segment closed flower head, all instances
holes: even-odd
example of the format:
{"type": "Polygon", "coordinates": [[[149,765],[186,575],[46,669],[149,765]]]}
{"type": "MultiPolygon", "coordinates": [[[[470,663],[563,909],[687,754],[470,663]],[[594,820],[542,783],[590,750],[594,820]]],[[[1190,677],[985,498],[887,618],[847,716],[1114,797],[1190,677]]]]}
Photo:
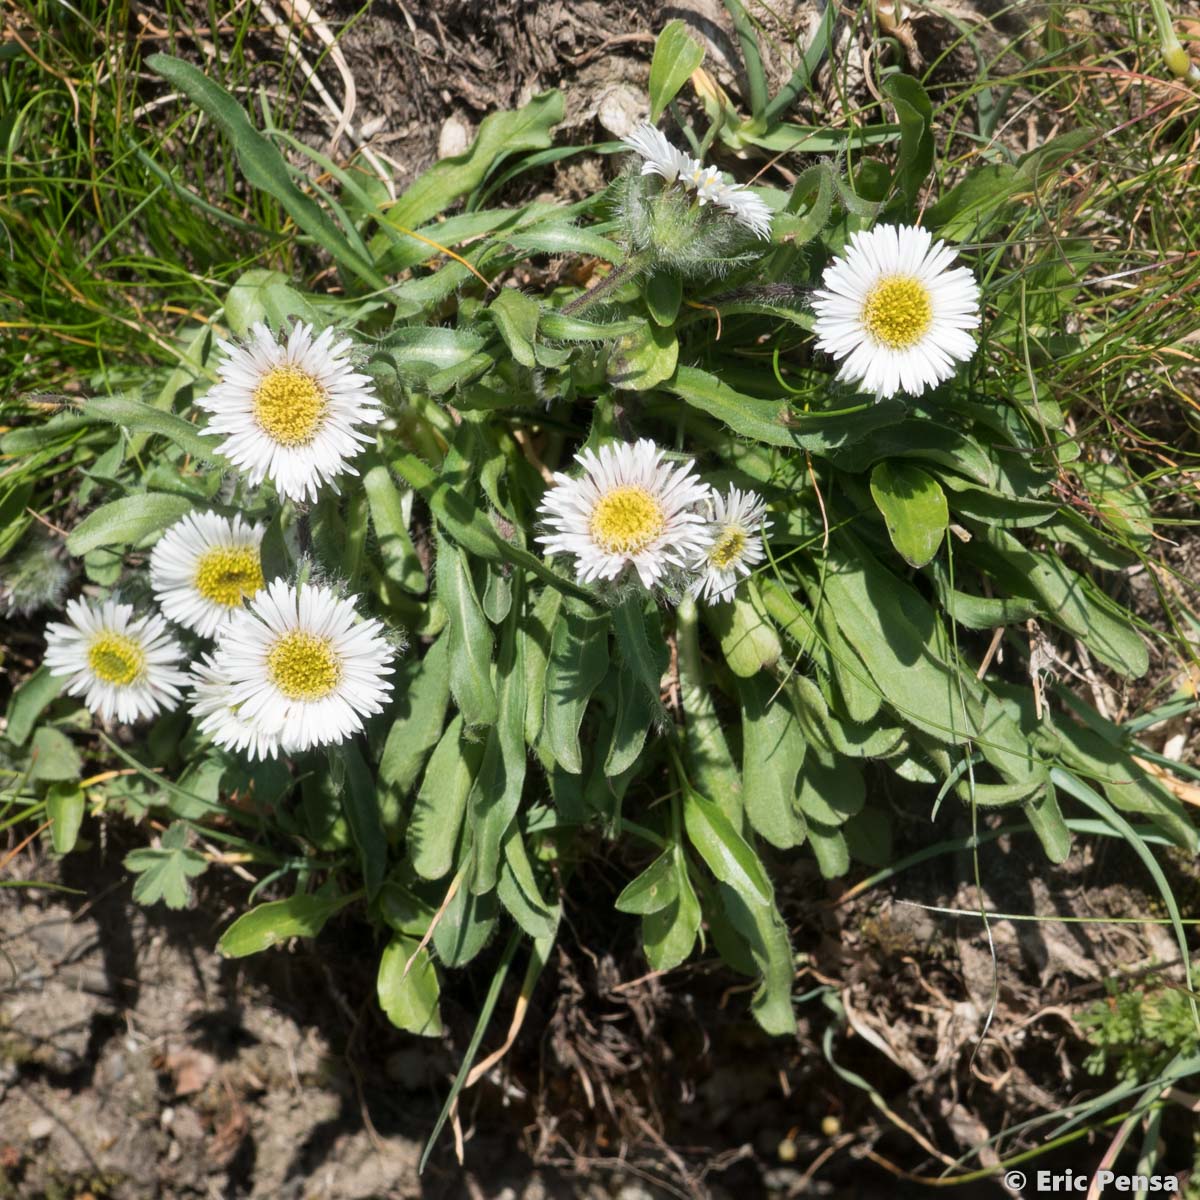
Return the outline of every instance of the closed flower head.
{"type": "Polygon", "coordinates": [[[278,341],[265,324],[257,323],[243,344],[218,343],[225,357],[218,367],[219,381],[197,403],[211,415],[205,434],[224,437],[218,451],[244,472],[253,487],[268,478],[282,495],[294,500],[315,499],[322,484],[336,488],[336,477],[344,473],[358,474],[349,462],[374,437],[361,427],[375,425],[383,416],[369,377],[354,372],[347,353],[352,343],[347,339],[334,343],[331,328],[315,336],[311,326],[297,322],[284,342],[278,341]]]}
{"type": "Polygon", "coordinates": [[[956,252],[922,228],[883,226],[851,235],[849,249],[828,267],[814,301],[816,345],[842,363],[836,376],[880,397],[890,397],[901,391],[915,396],[953,376],[958,364],[974,354],[975,339],[971,332],[980,322],[978,285],[967,267],[951,268],[956,252]]]}

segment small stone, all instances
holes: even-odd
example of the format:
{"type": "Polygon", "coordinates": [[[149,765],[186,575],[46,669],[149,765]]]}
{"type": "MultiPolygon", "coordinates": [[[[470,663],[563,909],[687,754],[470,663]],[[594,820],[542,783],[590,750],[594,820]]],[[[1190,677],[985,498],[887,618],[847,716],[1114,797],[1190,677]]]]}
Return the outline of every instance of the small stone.
{"type": "Polygon", "coordinates": [[[645,99],[642,92],[623,82],[612,85],[599,99],[596,115],[599,124],[609,133],[618,138],[625,138],[646,118],[645,99]]]}
{"type": "Polygon", "coordinates": [[[27,1130],[30,1140],[37,1142],[47,1140],[53,1133],[56,1127],[56,1123],[52,1117],[44,1116],[31,1121],[27,1130]]]}
{"type": "Polygon", "coordinates": [[[438,159],[458,156],[465,152],[471,141],[471,131],[469,126],[458,114],[451,114],[443,123],[439,134],[438,145],[438,159]]]}

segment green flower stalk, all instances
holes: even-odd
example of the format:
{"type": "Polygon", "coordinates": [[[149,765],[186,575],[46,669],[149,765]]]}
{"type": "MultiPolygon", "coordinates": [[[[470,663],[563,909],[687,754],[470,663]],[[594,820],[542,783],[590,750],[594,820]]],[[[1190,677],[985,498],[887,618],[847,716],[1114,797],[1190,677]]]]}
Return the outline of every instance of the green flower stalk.
{"type": "Polygon", "coordinates": [[[1161,51],[1165,64],[1172,75],[1191,83],[1200,83],[1200,69],[1192,61],[1189,55],[1180,42],[1176,33],[1171,15],[1164,0],[1150,0],[1158,32],[1161,51]]]}

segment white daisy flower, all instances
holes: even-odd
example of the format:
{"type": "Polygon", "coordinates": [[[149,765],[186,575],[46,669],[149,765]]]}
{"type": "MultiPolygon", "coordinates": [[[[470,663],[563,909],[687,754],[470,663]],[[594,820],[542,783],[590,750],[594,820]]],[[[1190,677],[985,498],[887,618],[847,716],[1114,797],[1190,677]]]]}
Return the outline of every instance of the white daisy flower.
{"type": "Polygon", "coordinates": [[[766,510],[764,502],[757,493],[731,486],[726,497],[714,492],[711,501],[711,519],[708,531],[711,540],[695,554],[691,564],[700,574],[690,587],[692,595],[715,604],[732,601],[738,585],[764,557],[763,534],[766,510]]]}
{"type": "Polygon", "coordinates": [[[716,202],[726,187],[717,168],[713,166],[704,167],[699,161],[693,159],[691,164],[692,168],[687,179],[687,185],[696,191],[698,204],[703,207],[707,202],[716,202]]]}
{"type": "Polygon", "coordinates": [[[317,745],[339,743],[363,728],[363,718],[381,711],[390,694],[393,650],[384,639],[380,621],[358,619],[353,602],[338,597],[331,589],[310,583],[299,588],[277,578],[244,608],[235,611],[221,631],[212,668],[218,678],[228,682],[228,704],[237,709],[236,717],[267,737],[278,737],[284,751],[301,751],[317,745]]]}
{"type": "Polygon", "coordinates": [[[848,252],[828,266],[813,304],[818,347],[842,361],[837,378],[887,398],[902,390],[914,396],[954,375],[957,362],[971,358],[976,341],[969,331],[979,326],[979,288],[969,268],[949,268],[957,252],[917,226],[882,226],[851,235],[848,252]]]}
{"type": "Polygon", "coordinates": [[[273,758],[279,753],[281,740],[279,735],[266,732],[243,716],[241,707],[232,701],[230,684],[211,656],[204,656],[192,665],[192,700],[189,709],[198,720],[199,728],[218,746],[240,752],[246,752],[251,760],[273,758]]]}
{"type": "Polygon", "coordinates": [[[723,185],[714,198],[715,204],[732,215],[741,224],[760,238],[770,238],[773,213],[763,200],[748,190],[744,185],[733,183],[723,185]]]}
{"type": "Polygon", "coordinates": [[[67,623],[48,624],[45,662],[52,676],[68,676],[67,694],[83,696],[86,706],[104,720],[130,723],[174,708],[189,680],[177,666],[184,652],[170,634],[163,618],[155,613],[133,618],[134,607],[111,600],[95,605],[78,598],[66,604],[67,623]]]}
{"type": "Polygon", "coordinates": [[[733,216],[738,222],[761,238],[769,237],[772,217],[770,207],[740,184],[726,182],[715,166],[706,167],[697,159],[673,146],[662,132],[645,122],[623,141],[624,145],[644,159],[641,173],[660,175],[667,184],[678,183],[686,189],[695,190],[700,206],[711,203],[733,216]]]}
{"type": "Polygon", "coordinates": [[[231,521],[211,512],[187,514],[169,529],[154,547],[150,561],[150,576],[155,597],[167,618],[205,637],[213,637],[230,614],[264,586],[260,554],[263,527],[245,523],[240,515],[231,521]]]}
{"type": "Polygon", "coordinates": [[[383,415],[369,377],[354,372],[346,353],[352,343],[348,338],[335,343],[333,329],[326,329],[314,338],[311,325],[295,323],[285,343],[280,343],[264,323],[257,323],[242,346],[223,341],[217,343],[225,356],[217,368],[220,381],[196,402],[212,415],[203,433],[226,438],[217,450],[245,473],[253,487],[268,478],[282,495],[297,501],[316,498],[320,485],[329,484],[337,491],[335,479],[340,473],[358,474],[348,461],[374,439],[358,427],[376,425],[383,415]]]}
{"type": "Polygon", "coordinates": [[[576,480],[560,472],[538,508],[552,532],[538,537],[548,553],[574,555],[578,580],[615,579],[631,564],[647,589],[660,581],[670,566],[686,566],[692,555],[706,543],[705,517],[695,509],[709,497],[709,488],[693,474],[694,463],[663,463],[664,451],[647,438],[633,443],[605,444],[596,455],[588,448],[575,457],[584,474],[576,480]]]}
{"type": "Polygon", "coordinates": [[[648,122],[644,122],[621,143],[645,160],[641,170],[642,175],[657,174],[670,184],[682,177],[689,176],[694,167],[700,165],[691,156],[673,146],[662,132],[648,122]]]}

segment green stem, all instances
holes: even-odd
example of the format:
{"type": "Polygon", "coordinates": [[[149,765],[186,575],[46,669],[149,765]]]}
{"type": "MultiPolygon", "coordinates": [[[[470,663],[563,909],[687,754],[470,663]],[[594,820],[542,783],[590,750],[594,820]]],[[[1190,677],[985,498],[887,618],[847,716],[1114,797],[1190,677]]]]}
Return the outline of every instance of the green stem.
{"type": "Polygon", "coordinates": [[[472,1036],[449,1094],[427,1142],[418,1165],[418,1175],[423,1172],[438,1137],[445,1124],[470,1071],[485,1032],[499,999],[501,989],[523,935],[519,929],[515,929],[510,936],[493,976],[472,1036]]]}
{"type": "Polygon", "coordinates": [[[651,259],[647,251],[631,254],[622,264],[613,268],[601,282],[572,301],[561,310],[562,316],[575,316],[614,291],[624,282],[638,276],[651,259]]]}
{"type": "Polygon", "coordinates": [[[747,98],[756,125],[765,128],[765,114],[768,102],[766,78],[753,24],[740,0],[724,0],[725,6],[730,15],[738,40],[744,64],[747,84],[747,98]]]}

